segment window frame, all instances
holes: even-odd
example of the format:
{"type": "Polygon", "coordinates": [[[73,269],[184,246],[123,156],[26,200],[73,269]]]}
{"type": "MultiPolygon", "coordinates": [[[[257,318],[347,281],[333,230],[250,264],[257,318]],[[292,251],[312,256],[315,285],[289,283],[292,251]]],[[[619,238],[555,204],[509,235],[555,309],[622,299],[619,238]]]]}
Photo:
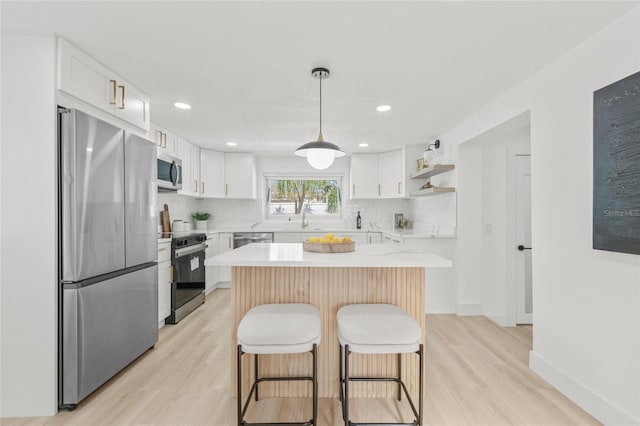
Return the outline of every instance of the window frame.
{"type": "Polygon", "coordinates": [[[338,180],[338,213],[334,214],[326,214],[314,216],[323,222],[343,221],[344,209],[344,190],[343,192],[345,173],[263,173],[263,180],[264,202],[263,205],[263,220],[273,222],[289,222],[294,219],[302,219],[302,214],[293,213],[289,214],[277,215],[271,213],[270,181],[274,179],[299,180],[338,180]]]}

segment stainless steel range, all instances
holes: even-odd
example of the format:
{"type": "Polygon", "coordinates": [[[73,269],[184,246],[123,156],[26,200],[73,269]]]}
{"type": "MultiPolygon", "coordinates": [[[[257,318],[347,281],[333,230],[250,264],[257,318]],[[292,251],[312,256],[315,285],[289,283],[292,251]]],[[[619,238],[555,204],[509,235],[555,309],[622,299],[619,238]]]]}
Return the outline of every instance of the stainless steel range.
{"type": "Polygon", "coordinates": [[[205,264],[206,234],[201,233],[177,237],[173,237],[171,258],[172,264],[171,303],[171,315],[165,320],[165,324],[176,324],[199,306],[205,302],[205,264]]]}

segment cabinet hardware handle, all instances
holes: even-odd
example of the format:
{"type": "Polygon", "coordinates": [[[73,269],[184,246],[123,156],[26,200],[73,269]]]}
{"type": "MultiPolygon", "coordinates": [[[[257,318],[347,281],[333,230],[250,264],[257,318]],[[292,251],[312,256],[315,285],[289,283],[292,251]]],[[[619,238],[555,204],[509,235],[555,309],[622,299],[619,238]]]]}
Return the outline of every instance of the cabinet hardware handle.
{"type": "Polygon", "coordinates": [[[166,133],[162,132],[162,147],[165,148],[167,147],[166,142],[166,133]]]}
{"type": "Polygon", "coordinates": [[[172,264],[170,267],[170,283],[173,283],[174,281],[174,268],[172,264]]]}
{"type": "Polygon", "coordinates": [[[398,194],[401,194],[401,182],[398,182],[398,194]]]}
{"type": "Polygon", "coordinates": [[[232,238],[230,235],[228,238],[228,247],[231,248],[232,248],[232,238]]]}
{"type": "Polygon", "coordinates": [[[121,109],[125,109],[125,86],[119,86],[119,87],[121,90],[121,105],[117,108],[121,109]]]}
{"type": "Polygon", "coordinates": [[[110,102],[111,105],[116,105],[117,97],[117,90],[116,86],[117,86],[116,80],[110,80],[110,82],[112,85],[112,99],[110,102]]]}
{"type": "Polygon", "coordinates": [[[357,185],[353,184],[353,196],[357,195],[356,194],[356,186],[357,185]]]}
{"type": "Polygon", "coordinates": [[[378,187],[378,194],[380,197],[381,193],[381,184],[379,184],[378,187]]]}
{"type": "Polygon", "coordinates": [[[157,251],[160,251],[158,252],[165,251],[167,250],[166,246],[165,248],[161,248],[157,251]]]}
{"type": "Polygon", "coordinates": [[[228,195],[228,184],[225,184],[225,195],[228,195]]]}
{"type": "Polygon", "coordinates": [[[163,143],[163,132],[159,130],[157,131],[158,135],[158,141],[159,139],[158,145],[159,147],[164,148],[163,143]]]}
{"type": "Polygon", "coordinates": [[[203,195],[205,192],[205,182],[201,182],[201,191],[203,195]]]}
{"type": "Polygon", "coordinates": [[[196,180],[194,180],[194,192],[197,193],[198,191],[198,181],[196,180]]]}

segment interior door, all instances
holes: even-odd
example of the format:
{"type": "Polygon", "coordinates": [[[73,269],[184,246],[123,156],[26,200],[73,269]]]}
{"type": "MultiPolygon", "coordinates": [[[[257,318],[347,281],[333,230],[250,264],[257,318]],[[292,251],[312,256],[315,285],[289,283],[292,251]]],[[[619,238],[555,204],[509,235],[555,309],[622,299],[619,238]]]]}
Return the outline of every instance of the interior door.
{"type": "Polygon", "coordinates": [[[516,156],[517,177],[516,206],[516,236],[518,243],[518,251],[516,269],[517,284],[516,285],[517,302],[516,315],[518,324],[532,324],[533,320],[532,258],[531,239],[531,183],[530,156],[526,155],[516,156]]]}
{"type": "Polygon", "coordinates": [[[157,186],[157,171],[156,148],[154,143],[131,133],[127,133],[125,139],[125,218],[127,231],[126,236],[126,268],[157,260],[157,217],[156,208],[157,186]]]}

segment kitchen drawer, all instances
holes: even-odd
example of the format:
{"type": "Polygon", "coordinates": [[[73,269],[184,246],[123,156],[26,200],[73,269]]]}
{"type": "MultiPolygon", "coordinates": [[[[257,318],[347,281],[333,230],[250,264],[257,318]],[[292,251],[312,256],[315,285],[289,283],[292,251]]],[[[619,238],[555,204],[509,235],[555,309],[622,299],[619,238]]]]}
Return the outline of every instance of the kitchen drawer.
{"type": "Polygon", "coordinates": [[[158,244],[158,262],[161,262],[166,261],[171,259],[171,242],[167,242],[165,243],[158,244]]]}

